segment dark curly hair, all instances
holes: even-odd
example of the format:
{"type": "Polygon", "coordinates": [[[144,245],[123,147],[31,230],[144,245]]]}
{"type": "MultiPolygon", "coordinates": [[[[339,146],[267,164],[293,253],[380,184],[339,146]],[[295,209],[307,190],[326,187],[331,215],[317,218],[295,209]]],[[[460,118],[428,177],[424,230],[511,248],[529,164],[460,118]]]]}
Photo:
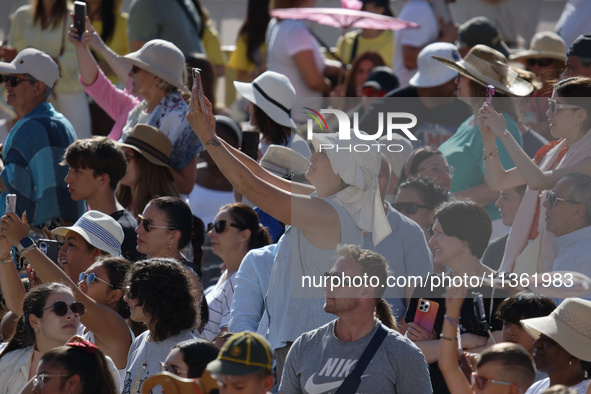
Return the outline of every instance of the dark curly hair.
{"type": "Polygon", "coordinates": [[[128,276],[129,290],[128,298],[137,298],[145,313],[151,317],[148,325],[152,338],[157,341],[161,341],[172,336],[177,335],[184,330],[193,328],[199,325],[199,303],[198,292],[194,285],[194,281],[189,277],[185,269],[176,259],[162,258],[153,258],[136,262],[133,266],[128,276]]]}
{"type": "Polygon", "coordinates": [[[14,333],[4,351],[0,354],[0,358],[11,351],[28,347],[34,345],[36,341],[34,330],[30,323],[29,318],[32,314],[39,318],[43,317],[44,313],[43,309],[48,298],[54,291],[61,290],[65,290],[72,294],[71,289],[65,285],[60,283],[51,282],[34,287],[26,294],[23,306],[23,316],[19,319],[14,333]]]}
{"type": "Polygon", "coordinates": [[[450,195],[440,186],[430,179],[422,176],[418,176],[406,180],[399,185],[399,191],[409,188],[415,190],[419,195],[424,204],[434,208],[445,202],[450,201],[450,195]]]}
{"type": "Polygon", "coordinates": [[[80,346],[72,346],[68,344],[53,349],[44,354],[41,360],[44,364],[48,364],[63,369],[68,376],[79,375],[83,393],[88,394],[115,394],[119,392],[116,386],[109,368],[104,354],[100,349],[96,348],[91,352],[80,346]]]}
{"type": "Polygon", "coordinates": [[[532,292],[522,291],[511,297],[506,299],[499,305],[495,314],[501,320],[521,326],[520,320],[538,317],[547,316],[557,307],[553,300],[546,296],[533,293],[532,292]]]}
{"type": "Polygon", "coordinates": [[[436,208],[434,215],[441,225],[443,231],[446,235],[456,237],[462,241],[466,242],[472,254],[480,260],[489,242],[492,231],[492,224],[489,216],[482,206],[471,200],[467,199],[465,200],[453,200],[442,204],[436,208]]]}

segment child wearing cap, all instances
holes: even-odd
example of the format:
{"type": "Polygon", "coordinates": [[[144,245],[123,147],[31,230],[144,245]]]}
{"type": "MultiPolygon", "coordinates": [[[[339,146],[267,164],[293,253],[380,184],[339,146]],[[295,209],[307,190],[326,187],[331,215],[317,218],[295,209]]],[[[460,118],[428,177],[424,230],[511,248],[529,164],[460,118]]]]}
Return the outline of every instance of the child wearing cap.
{"type": "Polygon", "coordinates": [[[273,352],[270,344],[265,338],[258,334],[249,332],[243,332],[232,335],[224,345],[216,359],[208,364],[207,369],[217,380],[223,392],[227,393],[266,394],[274,386],[274,379],[271,373],[273,356],[273,352]]]}

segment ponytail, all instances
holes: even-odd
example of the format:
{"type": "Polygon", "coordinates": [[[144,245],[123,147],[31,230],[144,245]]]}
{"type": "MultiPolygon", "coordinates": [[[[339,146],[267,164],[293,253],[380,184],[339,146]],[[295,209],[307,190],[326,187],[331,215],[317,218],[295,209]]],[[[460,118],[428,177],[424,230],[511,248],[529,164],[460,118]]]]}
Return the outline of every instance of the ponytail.
{"type": "Polygon", "coordinates": [[[376,305],[375,315],[385,326],[394,330],[399,331],[395,318],[390,307],[386,301],[382,298],[380,298],[376,305]]]}

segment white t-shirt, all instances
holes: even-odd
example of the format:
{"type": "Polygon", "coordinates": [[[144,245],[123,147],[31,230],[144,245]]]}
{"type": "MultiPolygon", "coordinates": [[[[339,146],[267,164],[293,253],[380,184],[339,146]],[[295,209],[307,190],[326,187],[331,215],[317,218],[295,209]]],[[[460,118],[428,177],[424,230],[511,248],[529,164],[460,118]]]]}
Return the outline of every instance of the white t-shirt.
{"type": "MultiPolygon", "coordinates": [[[[542,394],[550,385],[550,380],[551,379],[547,378],[533,383],[526,392],[525,394],[542,394]]],[[[585,394],[590,381],[588,380],[583,380],[583,381],[569,388],[576,390],[580,394],[585,394]]]]}
{"type": "MultiPolygon", "coordinates": [[[[268,26],[266,42],[267,44],[267,69],[285,75],[290,81],[295,89],[297,98],[317,98],[316,102],[312,102],[306,101],[306,106],[314,108],[320,108],[322,93],[311,89],[307,86],[300,71],[293,59],[293,56],[304,51],[311,50],[314,55],[314,61],[319,73],[322,75],[325,67],[323,54],[322,54],[318,43],[304,23],[298,20],[291,20],[287,19],[278,22],[276,19],[272,19],[268,26]]],[[[301,122],[309,117],[302,113],[301,108],[292,108],[292,119],[297,122],[301,122]]]]}
{"type": "Polygon", "coordinates": [[[436,41],[439,35],[439,23],[429,2],[425,0],[410,0],[406,2],[398,16],[399,19],[410,22],[414,22],[420,25],[420,27],[398,31],[395,36],[394,65],[394,72],[398,79],[401,87],[408,85],[411,78],[418,69],[407,69],[404,65],[404,61],[402,48],[404,45],[422,48],[431,43],[436,41]]]}
{"type": "Polygon", "coordinates": [[[224,281],[225,273],[221,275],[215,286],[206,296],[207,303],[209,308],[209,320],[200,336],[211,342],[219,333],[222,328],[227,327],[231,316],[231,310],[236,282],[236,271],[224,281]]]}

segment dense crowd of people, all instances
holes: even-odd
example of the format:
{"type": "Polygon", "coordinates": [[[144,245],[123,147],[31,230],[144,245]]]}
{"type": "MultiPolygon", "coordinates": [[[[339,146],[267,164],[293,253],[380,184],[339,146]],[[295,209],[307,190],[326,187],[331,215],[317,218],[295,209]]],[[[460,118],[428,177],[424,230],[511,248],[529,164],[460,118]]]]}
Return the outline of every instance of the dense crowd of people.
{"type": "MultiPolygon", "coordinates": [[[[128,16],[114,0],[88,0],[83,31],[69,21],[78,17],[69,0],[34,0],[14,13],[7,44],[0,46],[0,70],[7,131],[0,158],[0,286],[1,294],[0,393],[123,393],[176,392],[269,393],[591,393],[591,39],[591,28],[581,22],[591,11],[586,2],[569,1],[554,31],[536,32],[528,49],[510,48],[486,14],[458,25],[444,12],[449,1],[405,0],[398,18],[418,25],[398,31],[365,28],[345,33],[331,50],[297,15],[316,5],[314,0],[249,0],[235,50],[227,63],[207,9],[197,0],[170,1],[132,0],[128,16]],[[216,102],[212,92],[220,76],[240,95],[232,110],[216,102]],[[294,18],[273,18],[271,10],[290,8],[294,18]],[[405,126],[391,123],[401,114],[414,121],[405,126]]],[[[395,17],[389,0],[350,0],[342,5],[378,19],[395,17]]]]}

